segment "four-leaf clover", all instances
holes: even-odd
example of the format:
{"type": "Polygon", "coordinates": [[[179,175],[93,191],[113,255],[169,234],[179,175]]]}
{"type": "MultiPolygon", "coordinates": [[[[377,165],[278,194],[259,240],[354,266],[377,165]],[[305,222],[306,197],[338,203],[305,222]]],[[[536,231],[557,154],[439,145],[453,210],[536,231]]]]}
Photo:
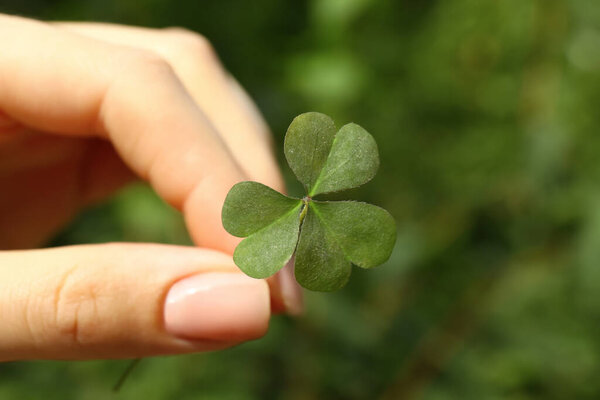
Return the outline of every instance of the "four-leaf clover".
{"type": "Polygon", "coordinates": [[[234,236],[247,237],[235,249],[234,262],[246,274],[255,278],[266,278],[276,273],[295,255],[295,276],[300,285],[311,290],[332,292],[347,284],[353,264],[363,268],[371,268],[381,264],[389,258],[396,239],[396,226],[391,215],[383,209],[366,203],[351,201],[318,201],[313,197],[356,187],[369,181],[376,174],[379,164],[377,145],[373,137],[360,126],[352,123],[343,126],[337,133],[333,119],[323,114],[312,112],[299,115],[293,120],[285,136],[284,152],[289,165],[306,190],[307,195],[302,199],[288,197],[260,183],[248,181],[235,184],[228,194],[223,207],[222,218],[225,229],[234,236]]]}

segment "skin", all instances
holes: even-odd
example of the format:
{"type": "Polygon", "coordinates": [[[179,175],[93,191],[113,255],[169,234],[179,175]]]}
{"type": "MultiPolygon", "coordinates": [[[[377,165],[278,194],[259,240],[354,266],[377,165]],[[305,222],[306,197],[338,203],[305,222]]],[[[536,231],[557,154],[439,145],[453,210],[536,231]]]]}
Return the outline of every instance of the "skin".
{"type": "MultiPolygon", "coordinates": [[[[230,187],[242,180],[256,180],[282,192],[284,185],[272,152],[268,129],[253,103],[237,82],[223,68],[209,43],[202,36],[182,29],[155,30],[103,24],[47,23],[0,14],[0,36],[12,39],[0,41],[0,259],[0,361],[33,358],[69,359],[114,358],[220,349],[265,334],[268,318],[236,336],[199,341],[182,340],[166,333],[160,316],[165,296],[173,282],[207,271],[239,272],[230,258],[239,239],[228,234],[221,225],[221,206],[230,187]],[[198,247],[192,248],[151,244],[105,244],[36,250],[83,208],[105,198],[136,178],[147,181],[161,198],[183,213],[189,233],[198,247]],[[76,312],[63,321],[64,308],[52,293],[59,293],[76,312]]],[[[289,284],[291,271],[287,269],[280,275],[269,279],[263,288],[274,312],[299,310],[298,287],[289,284]]]]}

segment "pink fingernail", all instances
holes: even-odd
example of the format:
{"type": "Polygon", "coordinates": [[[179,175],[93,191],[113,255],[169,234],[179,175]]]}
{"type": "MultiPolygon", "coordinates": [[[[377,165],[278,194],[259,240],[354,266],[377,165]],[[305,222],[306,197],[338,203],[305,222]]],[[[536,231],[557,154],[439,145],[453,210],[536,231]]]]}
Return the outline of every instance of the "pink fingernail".
{"type": "Polygon", "coordinates": [[[166,330],[173,335],[186,339],[199,340],[240,341],[254,339],[263,336],[267,329],[270,316],[270,303],[268,287],[264,281],[251,278],[239,273],[208,272],[192,276],[174,284],[167,296],[164,315],[166,330]]]}

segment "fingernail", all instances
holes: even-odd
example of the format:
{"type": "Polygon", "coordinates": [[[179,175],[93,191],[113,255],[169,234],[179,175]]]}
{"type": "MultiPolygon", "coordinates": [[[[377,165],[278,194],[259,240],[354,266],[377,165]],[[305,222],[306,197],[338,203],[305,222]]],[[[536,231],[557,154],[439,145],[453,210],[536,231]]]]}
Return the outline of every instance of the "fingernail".
{"type": "Polygon", "coordinates": [[[294,258],[292,258],[279,274],[279,281],[283,300],[287,313],[293,315],[298,315],[302,313],[304,308],[302,290],[296,281],[294,275],[294,258]]]}
{"type": "Polygon", "coordinates": [[[263,336],[267,330],[270,314],[270,306],[269,291],[265,281],[251,278],[239,273],[208,272],[189,277],[174,284],[167,295],[164,314],[166,330],[171,334],[184,339],[199,340],[240,341],[253,339],[263,336]]]}

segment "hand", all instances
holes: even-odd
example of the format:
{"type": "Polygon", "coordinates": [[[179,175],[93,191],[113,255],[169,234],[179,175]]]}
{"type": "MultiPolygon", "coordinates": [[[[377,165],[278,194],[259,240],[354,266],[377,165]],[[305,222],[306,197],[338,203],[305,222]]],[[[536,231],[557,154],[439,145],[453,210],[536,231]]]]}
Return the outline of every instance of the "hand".
{"type": "Polygon", "coordinates": [[[0,14],[0,66],[0,250],[0,266],[0,360],[119,358],[220,349],[265,334],[271,311],[297,311],[301,305],[300,294],[288,268],[267,283],[241,274],[230,257],[239,240],[224,232],[220,218],[221,206],[230,187],[240,180],[257,180],[281,191],[284,185],[270,147],[268,129],[251,101],[235,80],[224,71],[209,44],[200,36],[180,29],[154,30],[102,24],[49,24],[0,14]],[[22,251],[42,244],[83,207],[104,198],[136,177],[147,180],[162,199],[183,212],[187,227],[198,248],[149,244],[105,244],[22,251]]]}

